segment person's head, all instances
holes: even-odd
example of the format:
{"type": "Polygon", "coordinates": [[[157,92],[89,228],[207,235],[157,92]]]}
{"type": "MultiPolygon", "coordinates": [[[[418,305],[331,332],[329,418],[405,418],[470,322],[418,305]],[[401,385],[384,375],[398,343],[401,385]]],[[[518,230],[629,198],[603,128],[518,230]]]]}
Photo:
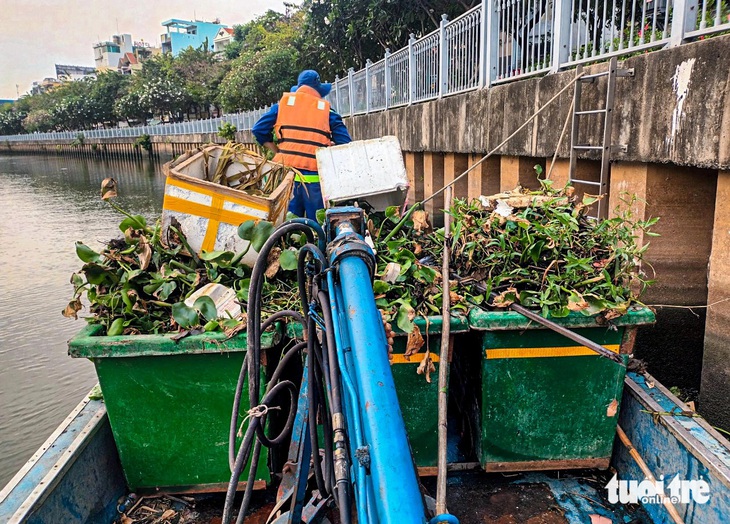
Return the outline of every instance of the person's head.
{"type": "Polygon", "coordinates": [[[305,70],[300,73],[296,85],[292,87],[291,91],[295,91],[300,87],[305,85],[314,89],[324,98],[330,93],[332,86],[330,83],[322,83],[319,74],[313,70],[305,70]]]}

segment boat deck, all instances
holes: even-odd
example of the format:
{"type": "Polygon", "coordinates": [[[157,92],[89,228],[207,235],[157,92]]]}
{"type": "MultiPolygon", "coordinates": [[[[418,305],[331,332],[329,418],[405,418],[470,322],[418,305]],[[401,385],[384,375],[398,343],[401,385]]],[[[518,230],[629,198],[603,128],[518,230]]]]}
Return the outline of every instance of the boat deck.
{"type": "MultiPolygon", "coordinates": [[[[480,471],[451,473],[449,478],[447,500],[450,511],[464,524],[594,524],[614,523],[631,524],[652,524],[653,522],[640,505],[610,504],[607,499],[605,487],[612,474],[606,471],[580,470],[581,471],[518,474],[485,473],[480,471]]],[[[128,515],[138,524],[154,523],[168,508],[175,511],[180,524],[209,524],[218,522],[223,509],[223,495],[217,494],[183,498],[192,502],[186,506],[178,497],[143,500],[138,506],[156,509],[132,512],[128,515]]],[[[271,489],[254,493],[253,507],[246,519],[246,524],[264,524],[274,505],[274,493],[271,489]]],[[[436,478],[430,477],[422,480],[427,492],[435,495],[436,478]]],[[[336,510],[327,515],[333,524],[337,523],[336,510]]]]}

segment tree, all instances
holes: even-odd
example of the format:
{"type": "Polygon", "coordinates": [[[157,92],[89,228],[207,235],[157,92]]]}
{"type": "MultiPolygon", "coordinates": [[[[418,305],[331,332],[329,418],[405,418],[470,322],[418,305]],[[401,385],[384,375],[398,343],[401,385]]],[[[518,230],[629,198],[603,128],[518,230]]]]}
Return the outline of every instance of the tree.
{"type": "Polygon", "coordinates": [[[21,111],[16,110],[13,104],[4,104],[0,109],[0,135],[11,135],[23,133],[23,128],[22,124],[23,120],[26,116],[26,113],[21,111]]]}
{"type": "Polygon", "coordinates": [[[301,35],[301,61],[317,69],[323,77],[333,79],[336,74],[343,74],[349,67],[362,68],[367,58],[375,60],[383,56],[386,47],[394,51],[407,45],[409,34],[414,33],[418,38],[438,28],[442,14],[447,14],[450,19],[460,15],[477,4],[477,0],[464,0],[456,2],[443,0],[305,0],[302,9],[307,12],[301,35]]]}
{"type": "Polygon", "coordinates": [[[174,61],[173,65],[174,69],[184,83],[185,90],[189,94],[192,106],[199,117],[201,112],[209,113],[210,107],[216,104],[219,86],[229,68],[229,64],[219,61],[213,52],[209,51],[206,46],[196,49],[190,47],[182,51],[174,61]]]}
{"type": "Polygon", "coordinates": [[[229,111],[238,110],[249,110],[261,107],[278,100],[284,91],[289,91],[301,69],[299,48],[300,44],[300,35],[305,15],[304,11],[298,10],[286,15],[271,11],[247,24],[237,27],[233,32],[240,40],[240,56],[231,62],[231,68],[220,86],[218,98],[223,108],[229,111]]]}
{"type": "Polygon", "coordinates": [[[116,126],[117,120],[115,112],[115,103],[120,96],[122,96],[131,80],[129,76],[113,71],[99,72],[96,79],[92,84],[90,91],[91,102],[94,108],[94,123],[108,125],[112,124],[116,126]]]}

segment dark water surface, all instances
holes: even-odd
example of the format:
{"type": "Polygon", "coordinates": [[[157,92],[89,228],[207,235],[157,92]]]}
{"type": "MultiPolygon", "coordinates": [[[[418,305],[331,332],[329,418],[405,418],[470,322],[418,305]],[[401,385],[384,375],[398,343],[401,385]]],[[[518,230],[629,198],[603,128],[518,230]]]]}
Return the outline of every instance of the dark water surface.
{"type": "Polygon", "coordinates": [[[100,181],[110,175],[119,182],[119,204],[126,209],[153,219],[160,215],[164,188],[164,178],[159,167],[148,162],[86,160],[55,157],[0,156],[0,490],[97,381],[91,362],[68,358],[66,341],[86,324],[62,317],[61,312],[71,297],[70,275],[83,264],[75,255],[74,242],[80,240],[95,249],[100,250],[105,240],[121,235],[118,225],[123,217],[99,198],[100,181]]]}

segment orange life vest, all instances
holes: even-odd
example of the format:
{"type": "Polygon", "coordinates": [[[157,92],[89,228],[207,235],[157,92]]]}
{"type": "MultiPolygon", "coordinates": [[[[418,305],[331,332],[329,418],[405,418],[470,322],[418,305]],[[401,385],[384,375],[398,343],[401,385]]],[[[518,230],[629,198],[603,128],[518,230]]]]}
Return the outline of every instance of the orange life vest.
{"type": "Polygon", "coordinates": [[[279,103],[277,119],[274,128],[278,141],[277,146],[279,152],[274,156],[273,161],[302,170],[317,171],[316,150],[320,147],[328,147],[331,143],[331,132],[329,124],[330,104],[319,96],[316,90],[308,86],[302,86],[294,93],[284,93],[279,103]]]}

